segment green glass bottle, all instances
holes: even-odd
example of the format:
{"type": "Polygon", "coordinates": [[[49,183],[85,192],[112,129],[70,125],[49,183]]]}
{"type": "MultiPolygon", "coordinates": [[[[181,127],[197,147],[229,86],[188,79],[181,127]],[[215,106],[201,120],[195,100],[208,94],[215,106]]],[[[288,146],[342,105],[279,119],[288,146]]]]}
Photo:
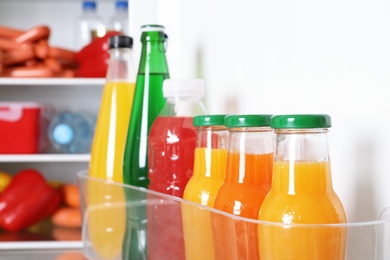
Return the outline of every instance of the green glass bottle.
{"type": "MultiPolygon", "coordinates": [[[[141,27],[141,40],[142,46],[140,63],[137,78],[132,110],[129,125],[124,155],[123,176],[124,183],[135,186],[147,188],[149,183],[148,176],[148,160],[147,155],[148,137],[151,126],[165,104],[165,100],[163,96],[162,85],[165,79],[169,78],[169,74],[165,52],[167,35],[165,34],[163,25],[145,25],[141,27]]],[[[125,235],[124,239],[122,259],[141,260],[147,259],[147,231],[146,196],[138,191],[130,189],[126,189],[126,197],[127,201],[136,206],[129,206],[127,209],[127,222],[125,235]]]]}

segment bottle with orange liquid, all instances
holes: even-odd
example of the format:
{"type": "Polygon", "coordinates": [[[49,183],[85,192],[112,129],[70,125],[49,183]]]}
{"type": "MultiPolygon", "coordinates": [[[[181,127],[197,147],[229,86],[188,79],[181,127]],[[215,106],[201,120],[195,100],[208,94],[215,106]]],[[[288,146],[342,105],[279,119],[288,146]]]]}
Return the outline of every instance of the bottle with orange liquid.
{"type": "MultiPolygon", "coordinates": [[[[105,85],[103,89],[102,97],[94,135],[92,145],[89,169],[89,177],[100,178],[120,183],[123,183],[123,159],[129,121],[132,108],[133,97],[135,88],[135,81],[136,71],[133,63],[132,52],[133,41],[131,37],[120,35],[109,37],[109,49],[110,57],[105,85]]],[[[102,182],[92,181],[88,185],[88,206],[105,207],[100,211],[93,211],[88,215],[90,238],[97,253],[104,259],[111,259],[121,255],[122,242],[125,230],[125,219],[126,217],[125,206],[119,207],[121,201],[124,206],[125,198],[123,187],[114,185],[106,185],[102,182]],[[109,243],[106,241],[115,241],[115,243],[109,243]],[[117,245],[117,247],[112,247],[113,244],[117,245]]]]}
{"type": "MultiPolygon", "coordinates": [[[[183,197],[184,190],[193,173],[194,165],[194,155],[195,151],[197,134],[192,122],[194,116],[206,114],[206,109],[202,100],[204,96],[204,81],[201,79],[166,79],[163,83],[163,94],[166,99],[166,103],[161,112],[152,124],[148,140],[148,175],[150,182],[148,188],[151,190],[181,198],[183,197]]],[[[148,236],[148,260],[175,259],[185,259],[184,243],[184,239],[182,235],[183,226],[182,221],[180,203],[171,203],[163,198],[152,195],[148,195],[148,203],[147,212],[148,220],[147,224],[148,236]]]]}
{"type": "MultiPolygon", "coordinates": [[[[271,115],[230,115],[225,117],[225,125],[228,129],[229,133],[229,148],[227,156],[226,173],[224,182],[215,199],[214,208],[234,215],[257,220],[260,207],[271,186],[272,170],[274,151],[274,133],[270,127],[271,121],[271,115]]],[[[255,223],[241,221],[237,221],[232,224],[225,216],[218,214],[212,214],[212,219],[215,253],[215,259],[247,259],[253,260],[258,259],[257,227],[255,223]]]]}
{"type": "MultiPolygon", "coordinates": [[[[228,143],[228,132],[224,124],[225,115],[210,115],[208,116],[198,116],[194,117],[193,124],[197,130],[197,145],[195,151],[194,172],[185,189],[183,199],[191,201],[206,206],[213,207],[217,193],[222,185],[225,177],[226,162],[228,143]]],[[[204,209],[187,204],[182,204],[182,212],[185,246],[186,260],[206,259],[210,260],[214,260],[214,253],[213,238],[210,212],[204,209]]]]}
{"type": "Polygon", "coordinates": [[[276,136],[276,152],[273,171],[272,188],[263,203],[259,215],[259,220],[282,223],[286,225],[263,224],[258,226],[260,260],[273,260],[290,259],[343,260],[345,253],[345,230],[323,224],[346,223],[346,216],[342,204],[332,187],[331,169],[327,135],[328,129],[331,125],[331,119],[330,115],[312,114],[300,115],[277,115],[272,118],[272,126],[275,130],[276,136]],[[314,224],[312,225],[296,225],[294,224],[314,224]]]}

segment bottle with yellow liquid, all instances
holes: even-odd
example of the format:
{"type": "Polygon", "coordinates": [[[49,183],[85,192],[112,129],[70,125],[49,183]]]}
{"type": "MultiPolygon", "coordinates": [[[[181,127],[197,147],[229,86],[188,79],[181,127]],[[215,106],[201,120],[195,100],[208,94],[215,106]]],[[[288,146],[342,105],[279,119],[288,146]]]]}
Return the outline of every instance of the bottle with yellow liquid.
{"type": "MultiPolygon", "coordinates": [[[[92,145],[89,169],[89,176],[119,183],[123,183],[123,159],[129,121],[132,108],[133,98],[135,87],[136,70],[133,63],[132,52],[133,41],[131,37],[120,35],[109,37],[109,49],[110,57],[106,79],[106,83],[104,87],[92,145]]],[[[96,251],[102,259],[114,259],[121,255],[122,245],[125,229],[126,210],[124,205],[125,199],[123,188],[119,185],[107,185],[102,182],[92,181],[88,185],[88,207],[101,207],[101,210],[91,211],[88,216],[89,225],[90,225],[89,233],[90,239],[96,251]],[[113,243],[117,246],[112,247],[113,243]]]]}
{"type": "Polygon", "coordinates": [[[346,217],[342,203],[332,188],[332,181],[330,160],[327,137],[328,129],[331,125],[331,119],[330,115],[314,114],[299,115],[277,115],[272,118],[271,127],[275,129],[276,137],[276,153],[274,158],[272,184],[271,189],[264,200],[259,213],[259,220],[274,222],[278,224],[258,224],[258,238],[260,256],[260,260],[275,260],[294,259],[307,260],[311,259],[322,260],[343,260],[345,256],[345,248],[346,230],[341,228],[323,224],[346,223],[346,217]]]}
{"type": "MultiPolygon", "coordinates": [[[[225,115],[210,115],[208,116],[196,116],[193,120],[193,124],[196,128],[197,134],[197,139],[194,160],[194,168],[193,175],[185,187],[183,199],[191,201],[206,206],[213,207],[215,199],[220,188],[224,182],[226,165],[227,151],[229,141],[227,128],[224,126],[225,115]]],[[[211,216],[210,212],[202,208],[183,203],[182,208],[183,231],[185,244],[185,260],[192,260],[203,259],[214,260],[214,249],[211,216]]]]}

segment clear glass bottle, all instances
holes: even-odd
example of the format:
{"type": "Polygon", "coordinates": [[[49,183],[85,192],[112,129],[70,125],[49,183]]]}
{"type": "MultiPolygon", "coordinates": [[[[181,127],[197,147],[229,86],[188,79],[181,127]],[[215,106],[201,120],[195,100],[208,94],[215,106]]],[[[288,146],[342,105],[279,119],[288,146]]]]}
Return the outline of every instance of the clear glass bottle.
{"type": "MultiPolygon", "coordinates": [[[[225,115],[207,115],[205,116],[198,116],[194,117],[193,123],[197,131],[197,143],[195,153],[194,172],[185,189],[183,199],[191,201],[206,206],[213,207],[218,192],[224,181],[225,176],[227,152],[229,137],[227,129],[224,124],[225,115]]],[[[185,242],[185,251],[187,260],[204,259],[214,260],[214,246],[210,212],[187,204],[182,204],[183,231],[185,242]]]]}
{"type": "MultiPolygon", "coordinates": [[[[271,115],[228,115],[225,119],[225,125],[228,129],[229,133],[229,146],[226,165],[226,175],[223,183],[215,199],[214,208],[234,215],[257,220],[260,207],[271,186],[273,157],[274,155],[274,134],[271,128],[271,115]]],[[[236,255],[238,259],[244,259],[253,260],[258,259],[257,226],[253,223],[239,222],[235,223],[234,227],[227,222],[228,220],[221,215],[215,214],[212,216],[215,246],[215,259],[228,259],[230,255],[236,255]],[[235,234],[235,244],[230,244],[232,234],[235,234]],[[242,239],[242,237],[248,237],[248,239],[242,239]]]]}
{"type": "Polygon", "coordinates": [[[122,34],[126,35],[130,35],[129,28],[128,6],[128,1],[126,0],[117,0],[115,3],[115,11],[113,15],[109,18],[108,27],[108,31],[116,31],[121,33],[122,34]]]}
{"type": "MultiPolygon", "coordinates": [[[[152,190],[182,198],[184,190],[189,180],[193,174],[194,160],[194,155],[196,143],[196,131],[193,125],[193,116],[206,114],[206,110],[202,100],[204,93],[204,82],[200,79],[166,79],[163,83],[163,94],[166,99],[166,103],[161,112],[152,125],[148,140],[148,163],[149,171],[148,175],[150,182],[148,188],[152,190]]],[[[160,203],[148,208],[148,216],[153,216],[148,219],[148,259],[161,259],[162,254],[168,259],[184,259],[184,240],[182,236],[174,236],[182,229],[181,212],[179,207],[171,208],[164,205],[160,206],[163,199],[160,199],[160,203]],[[167,234],[172,234],[171,238],[167,240],[162,239],[167,234]],[[169,220],[174,216],[176,221],[169,220]]],[[[148,201],[152,202],[154,198],[148,201]]]]}
{"type": "Polygon", "coordinates": [[[321,260],[330,259],[339,260],[344,259],[345,249],[345,233],[342,229],[323,226],[303,227],[293,228],[292,224],[319,224],[342,223],[346,222],[346,216],[341,202],[332,187],[332,183],[330,159],[328,148],[328,130],[331,126],[331,119],[330,115],[312,114],[302,114],[298,115],[277,115],[272,118],[272,126],[275,130],[276,136],[276,152],[274,161],[272,187],[264,201],[259,213],[259,220],[282,223],[286,225],[258,225],[260,257],[262,260],[295,259],[316,259],[321,260]]]}
{"type": "MultiPolygon", "coordinates": [[[[127,184],[147,188],[149,184],[148,173],[148,138],[151,126],[161,111],[165,104],[165,100],[163,96],[162,86],[165,79],[169,78],[169,74],[165,51],[167,35],[164,32],[164,27],[160,25],[145,25],[140,28],[142,32],[141,37],[142,46],[140,63],[137,76],[135,93],[126,142],[123,167],[124,171],[123,181],[127,184]]],[[[146,195],[134,194],[131,189],[126,189],[126,199],[131,202],[139,202],[139,207],[127,209],[127,223],[123,249],[122,259],[147,259],[147,220],[146,195]]]]}
{"type": "MultiPolygon", "coordinates": [[[[91,157],[89,167],[89,176],[108,180],[123,183],[123,161],[125,144],[132,106],[135,87],[135,82],[136,70],[133,63],[132,52],[133,40],[130,36],[117,35],[109,38],[108,42],[110,58],[108,64],[108,69],[105,84],[103,90],[91,152],[91,157]]],[[[90,231],[90,238],[97,253],[105,259],[110,259],[121,255],[122,241],[125,232],[126,222],[125,224],[126,216],[125,206],[122,207],[117,205],[124,205],[125,197],[123,189],[108,189],[107,186],[99,186],[100,182],[91,182],[92,184],[88,186],[88,196],[89,206],[95,205],[104,205],[107,209],[100,212],[96,211],[90,214],[89,218],[91,227],[90,231]],[[107,246],[106,240],[117,241],[117,247],[107,246]],[[116,220],[114,223],[112,219],[116,220]]]]}
{"type": "Polygon", "coordinates": [[[97,5],[96,1],[86,1],[88,0],[82,2],[82,14],[76,19],[75,32],[75,50],[77,51],[81,50],[84,46],[88,45],[94,38],[104,36],[106,32],[106,26],[102,18],[98,15],[97,10],[97,5]]]}

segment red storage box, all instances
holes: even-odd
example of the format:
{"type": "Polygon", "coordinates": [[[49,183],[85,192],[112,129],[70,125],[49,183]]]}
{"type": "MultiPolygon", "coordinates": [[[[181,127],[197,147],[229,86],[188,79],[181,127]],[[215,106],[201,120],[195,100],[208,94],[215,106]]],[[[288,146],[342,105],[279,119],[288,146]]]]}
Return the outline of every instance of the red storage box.
{"type": "Polygon", "coordinates": [[[0,154],[30,154],[39,152],[40,124],[41,105],[37,103],[21,102],[0,102],[0,154]]]}

